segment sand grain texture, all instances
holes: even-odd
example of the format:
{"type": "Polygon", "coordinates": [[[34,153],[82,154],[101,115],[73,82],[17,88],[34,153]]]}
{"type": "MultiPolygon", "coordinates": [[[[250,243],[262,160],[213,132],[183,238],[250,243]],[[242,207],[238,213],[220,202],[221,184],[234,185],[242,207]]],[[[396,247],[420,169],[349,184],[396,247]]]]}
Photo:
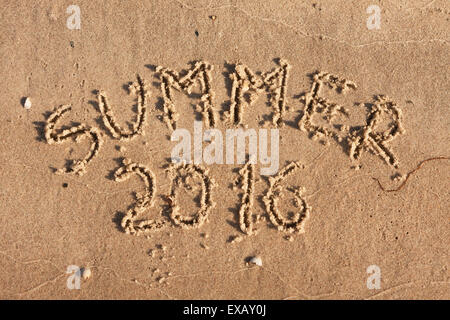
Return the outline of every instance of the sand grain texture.
{"type": "Polygon", "coordinates": [[[75,1],[81,10],[81,30],[68,30],[66,4],[53,1],[35,2],[3,0],[0,12],[0,165],[0,237],[0,299],[353,299],[450,299],[449,245],[450,161],[449,2],[445,0],[377,1],[382,10],[381,29],[368,30],[366,9],[372,1],[238,1],[216,0],[75,1]],[[167,166],[174,143],[169,138],[173,129],[185,128],[192,132],[194,119],[202,120],[205,128],[278,128],[280,132],[280,172],[274,177],[260,177],[260,164],[167,166]],[[67,289],[68,267],[72,265],[90,269],[90,276],[77,291],[67,289]],[[368,290],[366,268],[372,264],[381,267],[381,290],[368,290]],[[252,256],[261,258],[262,265],[247,264],[252,256]],[[32,101],[32,108],[23,108],[26,96],[32,101]],[[234,189],[230,187],[239,175],[241,183],[234,189]]]}

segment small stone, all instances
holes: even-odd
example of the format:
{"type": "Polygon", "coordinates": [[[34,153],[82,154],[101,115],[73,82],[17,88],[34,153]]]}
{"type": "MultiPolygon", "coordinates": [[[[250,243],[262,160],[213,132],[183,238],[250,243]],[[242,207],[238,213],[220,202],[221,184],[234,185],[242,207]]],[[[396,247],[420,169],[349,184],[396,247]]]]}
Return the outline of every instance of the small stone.
{"type": "Polygon", "coordinates": [[[398,173],[396,173],[390,178],[394,181],[398,182],[402,180],[404,179],[402,178],[404,178],[402,174],[397,172],[398,173]]]}
{"type": "Polygon", "coordinates": [[[116,146],[116,150],[118,150],[120,152],[125,152],[126,151],[126,147],[118,145],[116,146]]]}
{"type": "Polygon", "coordinates": [[[290,241],[288,242],[293,242],[294,241],[294,237],[291,235],[287,235],[286,237],[285,235],[285,240],[290,241]]]}
{"type": "Polygon", "coordinates": [[[162,283],[166,280],[164,277],[159,277],[157,280],[157,282],[161,284],[162,283]]]}
{"type": "Polygon", "coordinates": [[[230,238],[229,242],[233,244],[234,243],[238,243],[242,241],[244,239],[240,236],[234,236],[230,237],[230,238]]]}
{"type": "Polygon", "coordinates": [[[254,264],[260,267],[262,267],[262,261],[261,257],[257,256],[256,257],[252,257],[250,260],[250,263],[254,264]]]}
{"type": "Polygon", "coordinates": [[[92,276],[92,272],[90,268],[83,268],[82,271],[82,276],[83,280],[87,280],[92,276]]]}
{"type": "Polygon", "coordinates": [[[24,105],[23,105],[25,109],[30,109],[32,105],[31,102],[30,98],[28,97],[27,97],[24,102],[24,105]]]}

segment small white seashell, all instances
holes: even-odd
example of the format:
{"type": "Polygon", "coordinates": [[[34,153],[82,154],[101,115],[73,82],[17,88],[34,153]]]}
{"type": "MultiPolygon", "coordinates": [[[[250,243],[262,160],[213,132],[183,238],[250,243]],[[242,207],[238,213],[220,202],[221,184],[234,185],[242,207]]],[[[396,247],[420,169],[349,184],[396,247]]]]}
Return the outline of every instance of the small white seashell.
{"type": "Polygon", "coordinates": [[[92,272],[90,268],[83,268],[82,270],[82,274],[83,280],[87,280],[88,279],[92,276],[92,272]]]}
{"type": "Polygon", "coordinates": [[[261,257],[257,256],[256,257],[252,257],[250,261],[250,263],[252,263],[260,267],[262,267],[262,261],[261,257]]]}
{"type": "Polygon", "coordinates": [[[30,109],[32,104],[31,105],[31,101],[29,97],[27,97],[24,103],[24,108],[26,109],[30,109]]]}

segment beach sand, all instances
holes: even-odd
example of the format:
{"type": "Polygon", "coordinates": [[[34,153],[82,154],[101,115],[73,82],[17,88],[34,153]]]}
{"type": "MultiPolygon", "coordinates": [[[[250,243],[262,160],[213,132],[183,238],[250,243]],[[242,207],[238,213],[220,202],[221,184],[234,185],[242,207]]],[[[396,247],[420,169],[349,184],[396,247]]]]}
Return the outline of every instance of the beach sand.
{"type": "Polygon", "coordinates": [[[0,237],[0,299],[450,299],[449,245],[450,163],[449,29],[450,9],[448,1],[228,1],[224,0],[84,1],[73,3],[80,8],[80,28],[70,29],[66,22],[74,13],[69,2],[42,1],[3,1],[0,10],[0,124],[0,237]],[[166,108],[172,102],[178,116],[175,127],[193,130],[195,118],[224,132],[228,128],[279,129],[279,172],[275,177],[260,176],[261,165],[219,164],[173,167],[167,171],[174,142],[170,141],[172,112],[166,108]],[[381,28],[368,29],[366,9],[374,3],[381,9],[381,28]],[[184,75],[198,62],[202,77],[176,83],[169,68],[184,75]],[[247,68],[256,75],[253,88],[234,71],[247,68]],[[251,106],[234,99],[240,89],[253,91],[251,106]],[[165,74],[171,85],[179,85],[179,91],[171,89],[171,100],[160,86],[165,74]],[[331,103],[329,113],[318,114],[320,97],[331,103]],[[69,290],[83,270],[90,269],[80,280],[80,289],[69,290]],[[182,175],[190,177],[192,190],[183,189],[182,175]],[[381,272],[379,286],[373,281],[373,270],[381,272]],[[140,219],[153,219],[144,227],[138,225],[140,219]],[[216,115],[214,124],[207,118],[210,111],[216,115]],[[275,81],[264,77],[275,71],[275,81]],[[80,160],[78,167],[71,167],[71,161],[80,160]],[[127,86],[134,81],[130,96],[127,86]]]}

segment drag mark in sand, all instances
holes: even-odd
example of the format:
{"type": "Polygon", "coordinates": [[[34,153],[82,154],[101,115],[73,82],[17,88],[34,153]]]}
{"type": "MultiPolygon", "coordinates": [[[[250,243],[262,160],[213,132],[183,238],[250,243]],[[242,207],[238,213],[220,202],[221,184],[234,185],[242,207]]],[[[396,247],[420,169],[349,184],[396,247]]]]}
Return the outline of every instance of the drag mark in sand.
{"type": "Polygon", "coordinates": [[[167,197],[169,204],[170,218],[174,224],[183,228],[193,228],[200,227],[207,221],[209,213],[215,205],[212,199],[212,190],[215,185],[214,180],[210,178],[208,170],[199,165],[180,163],[178,164],[172,164],[168,171],[172,181],[170,189],[170,193],[167,197]],[[180,207],[177,201],[177,190],[182,187],[184,187],[188,190],[196,190],[190,183],[195,183],[194,179],[199,181],[201,188],[199,199],[200,199],[200,208],[194,216],[190,217],[183,216],[180,212],[180,207]]]}
{"type": "Polygon", "coordinates": [[[77,143],[78,142],[87,135],[91,138],[92,142],[89,152],[83,159],[73,161],[67,168],[57,169],[56,174],[72,174],[83,175],[86,171],[86,167],[98,153],[103,142],[99,131],[95,127],[91,128],[84,124],[80,124],[67,129],[59,130],[55,129],[57,123],[62,116],[67,112],[71,110],[71,105],[63,105],[56,108],[46,121],[45,130],[45,139],[48,144],[59,144],[73,137],[77,143]]]}
{"type": "Polygon", "coordinates": [[[256,75],[250,68],[240,63],[235,66],[235,72],[229,76],[232,81],[231,98],[230,108],[226,115],[230,123],[237,125],[242,124],[244,110],[247,106],[251,106],[256,100],[258,94],[266,90],[270,93],[270,104],[273,110],[272,115],[272,124],[278,127],[283,127],[283,118],[286,112],[287,90],[287,83],[289,71],[291,67],[284,58],[278,61],[279,67],[260,76],[256,75]],[[245,98],[249,93],[249,99],[245,98]]]}
{"type": "Polygon", "coordinates": [[[136,202],[131,209],[129,209],[121,221],[121,225],[125,232],[125,233],[139,236],[145,233],[162,229],[168,221],[163,218],[156,220],[150,219],[141,221],[138,223],[135,222],[139,215],[153,206],[153,201],[156,190],[155,178],[153,173],[148,168],[141,164],[135,163],[128,159],[123,159],[123,165],[116,170],[114,174],[115,181],[120,182],[125,181],[135,174],[139,176],[145,183],[145,193],[136,193],[136,202]]]}
{"type": "Polygon", "coordinates": [[[105,92],[99,89],[98,98],[98,102],[104,125],[109,131],[114,138],[122,140],[128,140],[140,134],[144,134],[143,127],[146,121],[147,105],[147,101],[149,94],[145,81],[137,74],[137,81],[128,86],[129,94],[133,94],[137,96],[137,116],[136,121],[133,123],[132,132],[127,132],[117,124],[112,110],[110,106],[105,92]]]}
{"type": "Polygon", "coordinates": [[[188,72],[185,76],[181,77],[179,73],[166,67],[158,66],[155,71],[160,74],[161,84],[161,91],[164,103],[164,114],[163,118],[169,129],[172,131],[176,129],[176,124],[179,116],[174,104],[172,92],[172,88],[190,95],[194,86],[198,83],[200,86],[201,93],[200,102],[196,107],[196,111],[201,113],[205,123],[208,128],[212,128],[216,126],[216,118],[213,101],[214,95],[211,85],[212,80],[211,73],[213,66],[207,62],[203,61],[198,61],[188,72]]]}
{"type": "Polygon", "coordinates": [[[424,164],[430,161],[441,160],[450,160],[450,158],[448,157],[432,157],[434,158],[429,158],[421,161],[416,168],[406,174],[406,176],[402,183],[396,188],[394,189],[385,189],[377,178],[373,177],[371,178],[377,182],[380,189],[385,192],[395,192],[399,191],[404,187],[410,176],[416,172],[421,169],[424,164]]]}
{"type": "Polygon", "coordinates": [[[309,217],[311,207],[309,207],[303,195],[304,191],[304,188],[296,187],[287,188],[288,191],[294,193],[294,205],[299,209],[292,218],[287,219],[279,212],[278,205],[283,189],[282,183],[288,176],[293,174],[294,172],[303,167],[298,161],[291,162],[286,166],[274,177],[269,177],[270,186],[263,198],[264,203],[271,222],[281,231],[291,233],[304,233],[304,223],[309,217]]]}

